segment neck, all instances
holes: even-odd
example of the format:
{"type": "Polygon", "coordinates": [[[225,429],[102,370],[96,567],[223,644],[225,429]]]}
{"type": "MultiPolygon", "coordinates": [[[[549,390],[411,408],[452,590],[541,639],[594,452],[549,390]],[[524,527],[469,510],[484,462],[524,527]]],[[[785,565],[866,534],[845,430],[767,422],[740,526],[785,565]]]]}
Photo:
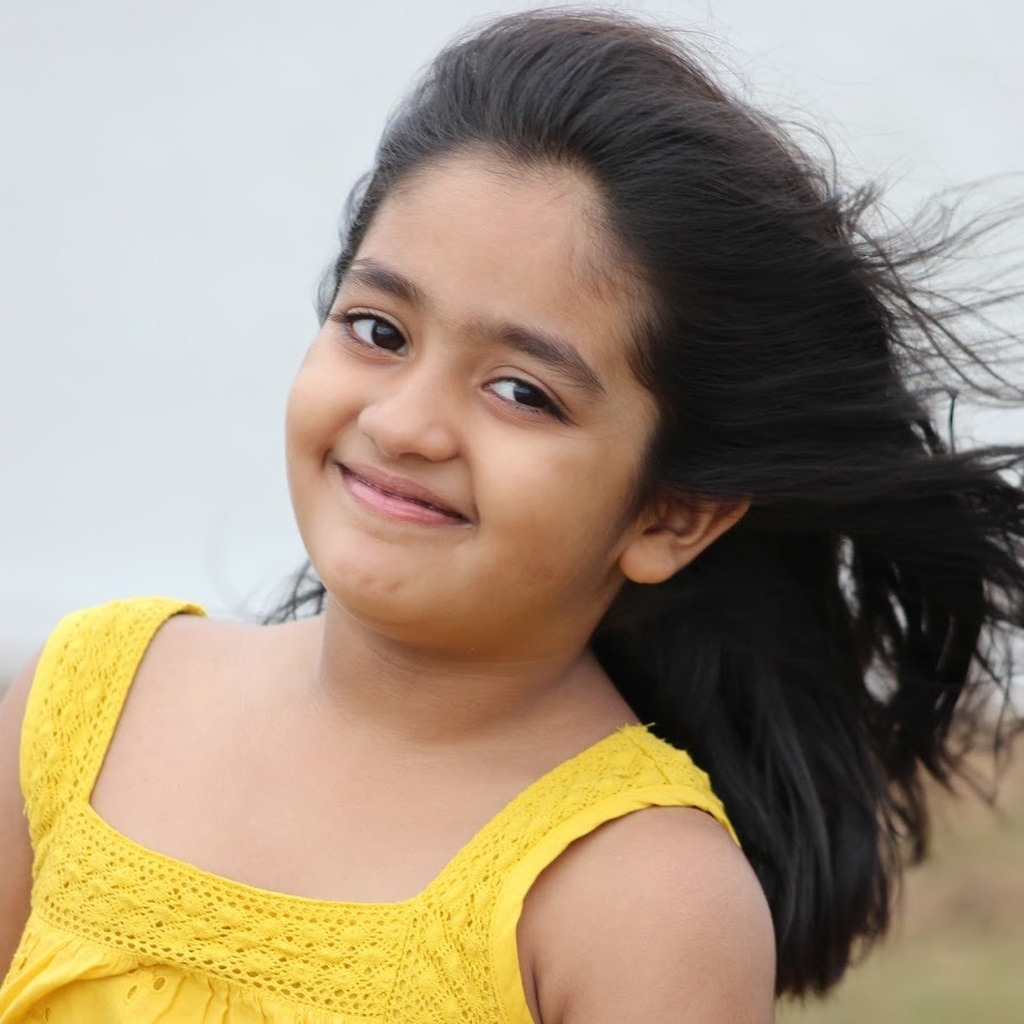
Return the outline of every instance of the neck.
{"type": "Polygon", "coordinates": [[[603,723],[621,724],[636,720],[586,646],[585,640],[533,653],[491,651],[477,656],[468,645],[455,654],[394,639],[367,627],[329,599],[323,618],[320,658],[316,669],[315,684],[333,712],[349,723],[358,723],[360,732],[409,745],[449,745],[516,737],[535,737],[541,724],[548,733],[578,728],[601,735],[603,723]]]}

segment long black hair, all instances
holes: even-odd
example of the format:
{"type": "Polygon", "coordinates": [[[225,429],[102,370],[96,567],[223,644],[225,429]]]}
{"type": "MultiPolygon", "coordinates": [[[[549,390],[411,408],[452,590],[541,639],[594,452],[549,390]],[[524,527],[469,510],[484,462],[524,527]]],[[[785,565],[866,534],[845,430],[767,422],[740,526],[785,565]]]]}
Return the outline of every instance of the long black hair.
{"type": "MultiPolygon", "coordinates": [[[[1005,392],[1000,378],[965,336],[962,318],[986,305],[945,302],[929,289],[928,273],[959,237],[940,230],[937,243],[908,248],[874,239],[866,226],[873,202],[870,190],[841,191],[835,172],[810,161],[776,123],[729,95],[706,74],[675,35],[619,15],[548,11],[505,17],[451,44],[436,59],[385,129],[372,172],[351,197],[338,258],[323,288],[324,314],[382,199],[412,171],[453,152],[487,149],[517,164],[573,167],[596,184],[610,230],[654,299],[638,336],[634,370],[659,399],[661,424],[646,467],[645,494],[673,493],[694,501],[751,498],[749,514],[691,565],[662,585],[625,584],[593,638],[593,649],[637,715],[707,768],[767,894],[778,940],[778,992],[824,991],[840,977],[857,947],[886,930],[903,852],[919,858],[928,842],[923,772],[947,783],[970,742],[971,706],[984,687],[1010,692],[1012,635],[1024,622],[1024,496],[1017,471],[1023,451],[1006,446],[955,452],[935,424],[937,395],[1005,392]]],[[[324,590],[307,568],[273,620],[321,607],[324,590]]]]}

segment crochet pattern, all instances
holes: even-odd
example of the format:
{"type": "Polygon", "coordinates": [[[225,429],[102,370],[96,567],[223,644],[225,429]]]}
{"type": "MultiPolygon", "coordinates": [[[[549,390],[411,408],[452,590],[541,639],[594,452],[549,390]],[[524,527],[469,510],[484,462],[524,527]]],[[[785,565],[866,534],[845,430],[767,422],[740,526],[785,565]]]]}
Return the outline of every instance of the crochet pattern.
{"type": "Polygon", "coordinates": [[[226,880],[140,846],[99,819],[88,801],[135,671],[155,630],[172,614],[202,612],[196,607],[159,598],[114,603],[71,616],[61,624],[46,649],[31,693],[23,737],[22,776],[35,855],[32,914],[0,997],[0,1022],[31,1020],[311,1022],[529,1022],[516,955],[515,928],[525,895],[538,875],[569,843],[615,817],[646,806],[698,806],[729,826],[704,774],[687,757],[638,726],[625,727],[540,778],[491,819],[418,896],[393,904],[340,903],[279,894],[226,880]]]}

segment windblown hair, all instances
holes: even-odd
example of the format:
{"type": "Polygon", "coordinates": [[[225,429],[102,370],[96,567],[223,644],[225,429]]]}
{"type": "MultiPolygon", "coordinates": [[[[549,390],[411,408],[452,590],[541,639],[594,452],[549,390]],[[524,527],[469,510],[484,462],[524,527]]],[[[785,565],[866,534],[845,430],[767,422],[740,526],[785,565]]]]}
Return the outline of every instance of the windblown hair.
{"type": "MultiPolygon", "coordinates": [[[[387,126],[371,173],[350,199],[339,256],[322,293],[324,315],[383,198],[412,172],[443,157],[482,148],[523,166],[565,166],[586,175],[602,196],[607,227],[654,299],[636,338],[635,371],[658,398],[662,423],[645,468],[642,494],[670,493],[695,501],[750,498],[750,513],[687,568],[660,586],[625,585],[592,640],[595,652],[637,715],[707,768],[767,894],[778,940],[778,993],[823,992],[839,978],[857,949],[885,932],[904,853],[918,859],[927,849],[928,818],[922,783],[925,772],[948,785],[985,714],[1002,707],[1001,726],[1015,724],[1003,700],[978,708],[988,690],[1009,699],[1013,634],[1024,622],[1022,450],[1008,446],[956,451],[934,425],[936,398],[950,391],[1006,398],[1007,389],[964,332],[987,306],[945,302],[928,287],[931,268],[965,236],[938,224],[938,242],[911,247],[876,239],[865,225],[876,203],[870,190],[840,192],[834,171],[811,162],[777,124],[714,84],[677,36],[616,14],[533,12],[500,19],[445,48],[387,126]]],[[[307,569],[274,619],[321,607],[324,590],[307,569]]]]}

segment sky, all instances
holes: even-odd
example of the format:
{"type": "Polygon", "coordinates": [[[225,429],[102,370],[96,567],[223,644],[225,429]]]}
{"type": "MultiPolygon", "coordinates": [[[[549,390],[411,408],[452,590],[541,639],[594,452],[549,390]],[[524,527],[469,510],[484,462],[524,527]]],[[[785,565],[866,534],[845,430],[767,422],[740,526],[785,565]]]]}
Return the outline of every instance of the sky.
{"type": "MultiPolygon", "coordinates": [[[[76,607],[135,594],[162,593],[202,601],[212,613],[239,616],[259,612],[303,557],[285,487],[282,418],[289,382],[317,326],[312,301],[321,272],[333,255],[338,214],[352,182],[368,168],[382,122],[413,76],[447,38],[474,20],[533,4],[443,1],[251,0],[52,0],[4,4],[0,16],[0,311],[0,488],[0,678],[38,646],[60,616],[76,607]]],[[[1016,0],[807,2],[803,0],[683,0],[628,6],[696,32],[719,53],[729,81],[769,112],[810,126],[830,138],[848,181],[886,180],[894,217],[906,218],[944,187],[985,179],[982,194],[993,202],[1024,194],[1024,64],[1019,55],[1024,9],[1016,0]]],[[[1024,418],[1002,413],[985,419],[983,429],[994,439],[1024,441],[1024,418]]],[[[1024,251],[1024,235],[1002,239],[1006,251],[1024,251]]]]}

